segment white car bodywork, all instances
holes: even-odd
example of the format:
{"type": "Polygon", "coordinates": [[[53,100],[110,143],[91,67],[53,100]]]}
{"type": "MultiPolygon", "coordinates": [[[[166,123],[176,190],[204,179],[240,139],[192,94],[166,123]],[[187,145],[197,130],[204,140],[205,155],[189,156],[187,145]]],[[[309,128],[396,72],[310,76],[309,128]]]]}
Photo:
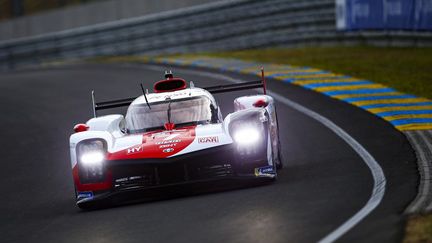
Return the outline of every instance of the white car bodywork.
{"type": "MultiPolygon", "coordinates": [[[[248,176],[276,178],[276,167],[281,164],[276,113],[273,98],[267,95],[255,95],[239,97],[234,102],[234,112],[228,115],[223,119],[216,101],[211,93],[204,89],[192,87],[173,91],[147,94],[136,98],[130,105],[149,105],[169,99],[173,102],[190,97],[207,97],[216,109],[217,122],[148,132],[129,134],[125,128],[125,117],[119,114],[102,116],[93,118],[86,122],[84,131],[78,131],[70,136],[70,147],[71,163],[77,195],[77,204],[95,199],[97,194],[107,194],[118,187],[118,183],[129,180],[128,177],[117,179],[113,175],[117,167],[107,169],[107,165],[102,165],[98,168],[83,169],[86,165],[82,164],[78,147],[91,141],[102,141],[105,147],[104,163],[114,162],[121,166],[122,161],[145,163],[157,161],[156,163],[164,163],[168,161],[176,161],[190,155],[201,154],[203,160],[207,151],[213,151],[216,147],[224,148],[231,145],[229,154],[238,150],[239,157],[235,156],[237,161],[246,162],[249,155],[255,151],[248,150],[248,146],[237,144],[232,134],[243,126],[243,117],[253,117],[253,122],[266,125],[260,125],[264,130],[259,135],[265,137],[266,144],[260,147],[266,151],[260,166],[248,171],[248,176]],[[95,182],[86,182],[81,176],[95,173],[103,179],[95,182]]],[[[142,176],[133,175],[129,178],[137,178],[142,176]]],[[[237,175],[247,174],[242,172],[237,175]]],[[[253,145],[249,148],[254,150],[253,145]]]]}

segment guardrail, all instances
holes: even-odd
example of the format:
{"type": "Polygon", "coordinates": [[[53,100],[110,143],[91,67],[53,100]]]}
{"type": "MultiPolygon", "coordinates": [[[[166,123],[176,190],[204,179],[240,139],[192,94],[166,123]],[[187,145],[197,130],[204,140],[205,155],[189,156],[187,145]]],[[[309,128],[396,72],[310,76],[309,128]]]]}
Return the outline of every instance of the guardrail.
{"type": "Polygon", "coordinates": [[[335,0],[232,0],[218,2],[171,11],[163,13],[90,26],[33,37],[0,42],[0,69],[11,69],[22,66],[58,60],[115,55],[157,54],[223,50],[278,46],[288,46],[326,44],[356,44],[360,43],[389,46],[432,46],[432,33],[424,32],[372,32],[337,32],[335,25],[335,0]]]}

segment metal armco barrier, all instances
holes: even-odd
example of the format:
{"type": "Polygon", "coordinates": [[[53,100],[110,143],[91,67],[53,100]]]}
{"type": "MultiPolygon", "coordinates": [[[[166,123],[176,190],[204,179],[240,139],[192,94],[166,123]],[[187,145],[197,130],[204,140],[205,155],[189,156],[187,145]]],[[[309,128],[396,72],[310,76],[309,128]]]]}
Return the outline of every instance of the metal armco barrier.
{"type": "Polygon", "coordinates": [[[335,0],[233,0],[218,2],[175,10],[163,13],[84,27],[32,37],[0,42],[0,71],[44,62],[102,56],[119,55],[137,55],[142,54],[155,55],[173,53],[243,49],[250,48],[280,46],[293,46],[331,44],[366,44],[388,46],[432,46],[432,32],[381,31],[353,32],[341,32],[336,30],[335,9],[335,0]]]}

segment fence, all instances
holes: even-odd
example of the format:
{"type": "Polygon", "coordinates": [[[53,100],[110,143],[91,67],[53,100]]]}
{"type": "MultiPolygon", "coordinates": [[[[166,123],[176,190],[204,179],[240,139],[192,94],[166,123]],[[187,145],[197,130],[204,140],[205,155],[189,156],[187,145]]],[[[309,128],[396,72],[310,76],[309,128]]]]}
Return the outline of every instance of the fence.
{"type": "Polygon", "coordinates": [[[90,26],[33,37],[0,42],[0,69],[10,69],[25,65],[58,60],[114,55],[131,55],[142,54],[155,55],[159,54],[225,50],[277,46],[284,46],[342,44],[367,44],[389,46],[432,46],[432,34],[427,32],[381,31],[353,32],[340,32],[336,30],[335,9],[335,0],[232,0],[217,2],[151,15],[90,26]]]}

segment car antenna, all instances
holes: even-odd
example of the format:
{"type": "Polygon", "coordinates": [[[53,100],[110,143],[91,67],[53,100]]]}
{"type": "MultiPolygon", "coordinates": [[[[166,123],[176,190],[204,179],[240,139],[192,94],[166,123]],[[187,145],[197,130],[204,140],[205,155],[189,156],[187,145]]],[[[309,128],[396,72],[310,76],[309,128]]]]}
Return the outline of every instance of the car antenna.
{"type": "Polygon", "coordinates": [[[98,117],[97,116],[96,108],[95,97],[95,92],[93,89],[91,93],[92,103],[92,107],[94,118],[98,117]]]}
{"type": "Polygon", "coordinates": [[[171,123],[171,101],[173,101],[169,98],[168,110],[167,111],[168,119],[168,123],[171,123]]]}
{"type": "Polygon", "coordinates": [[[146,93],[142,84],[143,83],[140,83],[141,89],[143,93],[144,98],[145,98],[146,103],[150,110],[151,110],[151,107],[149,103],[147,98],[146,93]]]}

